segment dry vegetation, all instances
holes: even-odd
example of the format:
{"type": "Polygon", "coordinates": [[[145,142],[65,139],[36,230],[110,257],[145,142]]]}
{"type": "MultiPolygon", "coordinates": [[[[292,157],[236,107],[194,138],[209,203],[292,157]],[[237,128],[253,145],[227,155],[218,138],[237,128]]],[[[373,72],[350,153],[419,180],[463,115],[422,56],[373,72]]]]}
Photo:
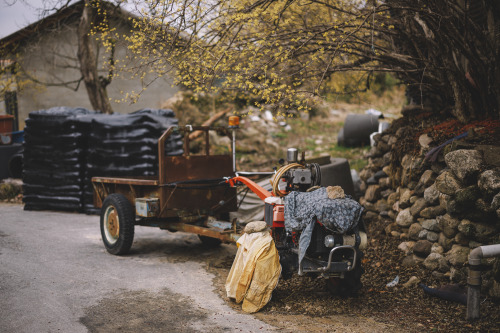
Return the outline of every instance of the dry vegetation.
{"type": "MultiPolygon", "coordinates": [[[[184,125],[188,124],[199,125],[213,114],[230,106],[234,112],[242,117],[241,128],[237,134],[237,147],[238,169],[248,171],[270,171],[278,162],[279,158],[284,158],[288,147],[296,147],[301,151],[305,151],[307,158],[329,155],[333,157],[343,157],[349,160],[351,167],[359,171],[363,168],[367,161],[364,156],[368,151],[370,147],[347,148],[337,145],[337,134],[344,124],[345,117],[350,113],[363,113],[369,109],[375,109],[381,111],[386,117],[385,121],[391,121],[400,116],[400,111],[405,102],[404,87],[398,86],[391,90],[387,90],[378,96],[370,92],[355,95],[348,100],[332,98],[328,101],[321,102],[308,114],[292,114],[294,117],[280,117],[270,120],[266,120],[265,112],[248,106],[241,107],[225,102],[221,99],[206,95],[196,95],[190,92],[181,92],[163,104],[162,108],[170,108],[174,110],[179,120],[179,124],[184,125]]],[[[230,153],[230,146],[228,138],[220,137],[212,137],[214,144],[213,153],[230,153]]],[[[213,125],[227,126],[227,120],[226,116],[213,125]]],[[[201,142],[191,144],[192,149],[196,150],[202,147],[201,142]]]]}

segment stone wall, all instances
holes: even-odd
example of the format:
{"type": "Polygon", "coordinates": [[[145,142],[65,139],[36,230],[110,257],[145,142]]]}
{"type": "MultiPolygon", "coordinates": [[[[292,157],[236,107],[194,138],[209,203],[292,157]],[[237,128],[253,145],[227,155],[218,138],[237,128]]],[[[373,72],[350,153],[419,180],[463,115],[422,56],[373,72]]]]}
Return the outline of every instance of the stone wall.
{"type": "MultiPolygon", "coordinates": [[[[444,147],[437,156],[437,161],[431,162],[425,159],[425,154],[430,150],[431,139],[424,134],[419,138],[420,152],[404,155],[398,163],[393,161],[394,148],[405,135],[405,128],[401,128],[395,133],[382,133],[375,136],[376,147],[372,147],[368,157],[370,163],[359,173],[362,180],[361,188],[365,194],[359,201],[366,208],[365,221],[369,224],[372,219],[381,219],[386,223],[385,232],[388,237],[395,237],[401,240],[398,249],[406,254],[403,265],[419,265],[435,278],[454,282],[465,283],[468,271],[468,257],[470,250],[478,246],[500,243],[500,146],[473,145],[460,139],[444,147]]],[[[483,289],[492,297],[500,298],[500,261],[497,257],[483,260],[490,268],[483,273],[483,289]]]]}

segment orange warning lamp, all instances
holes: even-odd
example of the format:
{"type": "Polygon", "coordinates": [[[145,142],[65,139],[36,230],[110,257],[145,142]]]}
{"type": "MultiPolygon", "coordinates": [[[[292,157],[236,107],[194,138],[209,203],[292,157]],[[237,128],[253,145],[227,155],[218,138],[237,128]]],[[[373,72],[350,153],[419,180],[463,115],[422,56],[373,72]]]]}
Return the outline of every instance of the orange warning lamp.
{"type": "Polygon", "coordinates": [[[241,119],[237,116],[230,116],[229,119],[229,128],[239,128],[240,120],[241,119]]]}

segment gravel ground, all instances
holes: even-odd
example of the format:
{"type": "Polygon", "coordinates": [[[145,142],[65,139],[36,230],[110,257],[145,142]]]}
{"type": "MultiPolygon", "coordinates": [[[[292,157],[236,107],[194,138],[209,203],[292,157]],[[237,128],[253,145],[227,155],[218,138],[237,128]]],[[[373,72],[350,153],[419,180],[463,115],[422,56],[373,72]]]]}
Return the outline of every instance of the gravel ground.
{"type": "MultiPolygon", "coordinates": [[[[485,297],[481,307],[481,320],[470,322],[465,320],[466,306],[461,304],[427,296],[417,284],[406,288],[402,286],[413,276],[417,276],[424,285],[438,287],[448,282],[436,280],[422,270],[400,266],[404,256],[397,248],[399,240],[385,236],[383,232],[384,222],[379,222],[375,225],[368,226],[370,238],[370,245],[363,260],[365,271],[362,280],[364,286],[357,296],[345,299],[327,292],[325,280],[297,276],[285,281],[280,281],[269,304],[258,313],[257,317],[274,325],[281,326],[284,330],[310,332],[331,331],[336,329],[340,332],[363,332],[367,330],[374,332],[420,332],[424,331],[457,332],[500,332],[500,303],[485,297]],[[401,282],[393,289],[385,286],[394,279],[398,274],[401,282]]],[[[223,294],[225,278],[232,262],[230,257],[211,265],[210,269],[217,271],[216,287],[223,294]]],[[[233,307],[240,307],[227,299],[233,307]]]]}
{"type": "MultiPolygon", "coordinates": [[[[466,306],[428,296],[416,285],[405,289],[402,285],[415,275],[426,285],[435,287],[447,282],[436,280],[417,268],[409,268],[401,266],[404,255],[397,248],[399,240],[385,236],[383,230],[386,225],[382,221],[368,226],[370,244],[363,260],[365,272],[362,278],[364,286],[356,297],[344,298],[328,293],[325,280],[295,276],[288,280],[281,280],[273,294],[272,300],[255,317],[277,328],[278,332],[415,332],[430,331],[453,332],[500,332],[500,303],[486,298],[481,305],[481,319],[473,322],[465,321],[466,306]],[[387,288],[386,284],[394,279],[398,274],[401,282],[394,288],[387,288]]],[[[234,258],[236,247],[232,245],[224,245],[219,248],[208,251],[201,246],[184,246],[180,248],[174,244],[153,242],[149,245],[150,240],[138,238],[136,246],[138,252],[130,258],[123,258],[128,261],[142,258],[142,253],[152,251],[168,262],[200,262],[209,273],[216,273],[213,282],[215,290],[227,304],[242,315],[241,306],[228,299],[225,295],[224,283],[234,258]]],[[[93,314],[102,312],[102,307],[90,308],[81,321],[90,326],[89,318],[99,319],[93,314]]],[[[185,236],[197,243],[197,238],[193,235],[185,234],[185,236]]],[[[130,295],[129,303],[139,295],[130,295]]],[[[169,300],[173,299],[163,295],[162,299],[169,300]]],[[[93,322],[97,327],[103,323],[93,322]]],[[[141,299],[152,297],[147,295],[141,299]]]]}

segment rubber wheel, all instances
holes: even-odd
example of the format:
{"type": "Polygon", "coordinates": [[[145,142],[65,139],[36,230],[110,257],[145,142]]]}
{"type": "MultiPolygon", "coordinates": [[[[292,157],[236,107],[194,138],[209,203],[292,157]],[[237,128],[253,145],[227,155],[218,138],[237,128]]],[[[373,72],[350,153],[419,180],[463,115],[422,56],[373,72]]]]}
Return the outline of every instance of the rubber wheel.
{"type": "Polygon", "coordinates": [[[198,236],[199,238],[203,245],[203,246],[211,248],[220,246],[222,242],[220,239],[210,237],[199,235],[198,236]]]}
{"type": "Polygon", "coordinates": [[[345,273],[345,277],[339,281],[339,296],[346,298],[350,296],[356,295],[363,286],[361,281],[361,277],[364,272],[361,261],[361,258],[358,258],[355,268],[351,271],[345,273]]]}
{"type": "Polygon", "coordinates": [[[346,272],[344,278],[331,278],[327,280],[327,288],[330,293],[335,295],[339,295],[344,298],[356,295],[363,286],[361,281],[361,277],[364,271],[361,262],[360,258],[358,258],[355,268],[351,272],[346,272]]]}
{"type": "Polygon", "coordinates": [[[101,234],[104,245],[108,252],[115,255],[122,255],[128,253],[132,245],[134,234],[135,210],[126,197],[120,194],[113,193],[106,197],[101,208],[100,223],[101,234]]]}

